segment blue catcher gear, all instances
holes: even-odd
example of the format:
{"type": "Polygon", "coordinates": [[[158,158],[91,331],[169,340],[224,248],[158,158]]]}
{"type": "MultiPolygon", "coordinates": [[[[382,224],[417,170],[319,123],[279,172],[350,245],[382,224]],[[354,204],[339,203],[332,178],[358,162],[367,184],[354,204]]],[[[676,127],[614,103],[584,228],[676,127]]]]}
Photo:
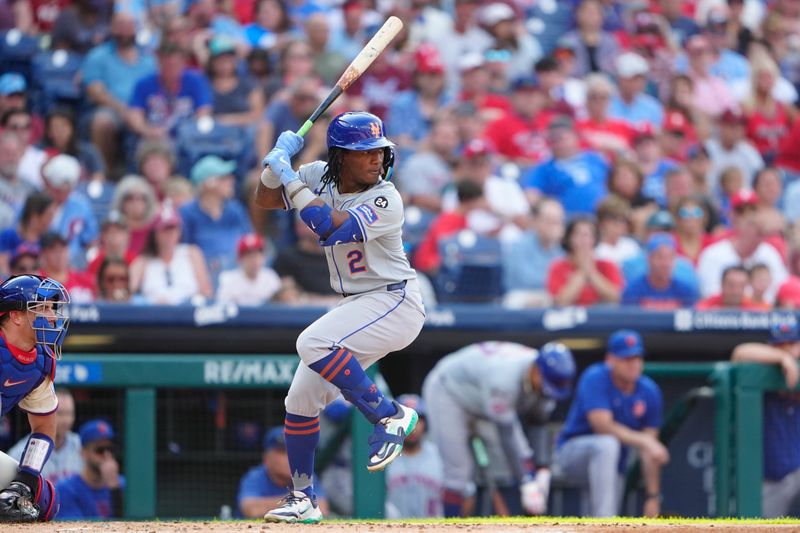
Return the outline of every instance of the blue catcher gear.
{"type": "Polygon", "coordinates": [[[545,395],[555,400],[559,401],[567,399],[571,395],[573,381],[576,373],[576,367],[572,352],[563,343],[551,342],[541,348],[535,363],[539,369],[542,377],[542,387],[545,395]]]}
{"type": "Polygon", "coordinates": [[[69,319],[66,314],[66,306],[70,301],[69,294],[62,284],[52,279],[34,275],[13,276],[0,285],[0,314],[11,311],[30,311],[34,316],[31,325],[36,334],[36,343],[50,349],[57,360],[61,358],[61,347],[66,335],[69,323],[69,319]]]}
{"type": "Polygon", "coordinates": [[[770,344],[777,344],[792,343],[800,341],[800,331],[796,322],[779,321],[771,325],[770,332],[770,344]]]}
{"type": "Polygon", "coordinates": [[[394,144],[385,137],[384,125],[380,118],[368,112],[347,112],[339,115],[332,120],[327,131],[327,145],[329,150],[336,148],[357,151],[364,151],[379,148],[384,148],[383,174],[385,179],[390,179],[395,159],[394,144]]]}

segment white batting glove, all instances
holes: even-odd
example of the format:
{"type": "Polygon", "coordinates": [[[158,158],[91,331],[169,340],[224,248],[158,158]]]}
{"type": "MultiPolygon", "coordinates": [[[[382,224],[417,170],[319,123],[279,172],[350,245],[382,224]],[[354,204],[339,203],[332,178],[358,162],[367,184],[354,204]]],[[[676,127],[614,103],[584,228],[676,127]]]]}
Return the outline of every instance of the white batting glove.
{"type": "Polygon", "coordinates": [[[523,482],[520,487],[521,495],[521,503],[526,512],[532,515],[541,515],[546,513],[549,493],[551,473],[545,469],[540,469],[532,480],[523,482]]]}

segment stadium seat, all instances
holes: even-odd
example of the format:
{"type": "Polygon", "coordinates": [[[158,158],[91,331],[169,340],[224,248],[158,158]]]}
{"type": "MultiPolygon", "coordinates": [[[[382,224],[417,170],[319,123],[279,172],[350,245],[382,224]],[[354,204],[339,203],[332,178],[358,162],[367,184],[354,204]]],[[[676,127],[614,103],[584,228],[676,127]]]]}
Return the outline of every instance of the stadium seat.
{"type": "Polygon", "coordinates": [[[478,234],[470,230],[463,230],[453,236],[442,240],[439,245],[439,250],[442,261],[440,270],[435,281],[439,303],[452,302],[475,303],[479,302],[488,303],[497,301],[502,294],[502,270],[500,242],[496,239],[478,234]]]}
{"type": "Polygon", "coordinates": [[[254,144],[253,133],[250,128],[235,126],[225,125],[208,118],[186,120],[177,127],[176,142],[179,173],[189,177],[191,168],[199,159],[207,155],[215,155],[225,160],[237,162],[236,178],[237,183],[241,185],[248,170],[254,167],[256,162],[253,148],[254,144]]]}
{"type": "Polygon", "coordinates": [[[29,85],[32,80],[31,71],[33,58],[39,51],[39,45],[38,40],[34,37],[23,33],[16,29],[13,29],[0,33],[0,73],[13,72],[17,72],[24,76],[29,85]]]}
{"type": "Polygon", "coordinates": [[[423,239],[436,215],[430,211],[422,209],[416,206],[409,206],[405,208],[404,216],[403,233],[403,241],[407,254],[411,255],[423,239]]]}
{"type": "Polygon", "coordinates": [[[77,106],[81,103],[83,92],[77,79],[83,60],[83,56],[63,50],[41,52],[34,56],[32,63],[33,91],[34,110],[44,115],[52,108],[62,104],[73,106],[77,106]]]}

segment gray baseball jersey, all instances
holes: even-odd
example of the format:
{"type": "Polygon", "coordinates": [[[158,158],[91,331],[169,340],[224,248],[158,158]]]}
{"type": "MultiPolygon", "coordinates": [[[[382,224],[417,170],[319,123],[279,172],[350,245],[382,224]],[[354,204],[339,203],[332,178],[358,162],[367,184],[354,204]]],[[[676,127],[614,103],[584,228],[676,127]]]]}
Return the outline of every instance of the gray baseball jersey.
{"type": "Polygon", "coordinates": [[[353,294],[383,288],[388,284],[415,279],[417,275],[410,265],[404,250],[400,232],[404,219],[403,202],[393,183],[382,180],[364,192],[341,194],[333,184],[320,185],[327,163],[318,160],[300,167],[298,173],[301,180],[331,208],[341,211],[348,211],[358,223],[364,236],[364,243],[347,243],[324,247],[329,268],[331,285],[335,292],[353,294]]]}
{"type": "Polygon", "coordinates": [[[443,377],[442,385],[457,401],[465,410],[476,416],[489,419],[501,425],[511,423],[517,419],[518,412],[528,412],[532,409],[543,414],[537,418],[546,419],[556,406],[554,401],[526,390],[527,370],[539,354],[537,350],[517,343],[490,341],[467,346],[445,357],[439,361],[433,371],[443,377]]]}
{"type": "Polygon", "coordinates": [[[387,489],[386,498],[387,518],[418,518],[443,516],[442,493],[444,473],[442,460],[438,449],[434,443],[424,438],[418,453],[402,455],[386,468],[386,483],[387,489]]]}
{"type": "MultiPolygon", "coordinates": [[[[53,450],[42,471],[43,477],[55,484],[59,481],[75,474],[79,474],[83,467],[83,461],[81,455],[81,444],[80,437],[77,433],[69,432],[62,447],[53,450]]],[[[20,440],[8,451],[8,455],[19,461],[28,439],[29,435],[20,440]]]]}

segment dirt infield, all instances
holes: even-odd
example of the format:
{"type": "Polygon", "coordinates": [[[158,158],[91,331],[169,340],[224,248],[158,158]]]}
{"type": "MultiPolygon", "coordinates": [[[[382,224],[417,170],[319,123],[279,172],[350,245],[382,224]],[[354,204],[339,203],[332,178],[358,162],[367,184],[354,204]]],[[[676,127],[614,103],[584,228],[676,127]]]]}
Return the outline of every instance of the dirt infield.
{"type": "Polygon", "coordinates": [[[3,533],[117,533],[203,533],[207,532],[256,533],[268,532],[315,533],[378,533],[386,531],[393,533],[415,533],[515,533],[519,531],[529,531],[537,533],[604,533],[614,531],[627,532],[668,533],[696,531],[724,533],[752,532],[763,533],[800,531],[800,524],[746,523],[727,521],[700,523],[671,522],[667,520],[654,523],[627,521],[623,523],[561,523],[554,520],[550,522],[537,521],[532,523],[516,522],[471,523],[466,521],[447,523],[352,522],[334,521],[315,525],[269,524],[252,521],[219,521],[197,522],[180,521],[172,522],[58,522],[47,524],[15,525],[3,525],[0,529],[3,533]]]}

